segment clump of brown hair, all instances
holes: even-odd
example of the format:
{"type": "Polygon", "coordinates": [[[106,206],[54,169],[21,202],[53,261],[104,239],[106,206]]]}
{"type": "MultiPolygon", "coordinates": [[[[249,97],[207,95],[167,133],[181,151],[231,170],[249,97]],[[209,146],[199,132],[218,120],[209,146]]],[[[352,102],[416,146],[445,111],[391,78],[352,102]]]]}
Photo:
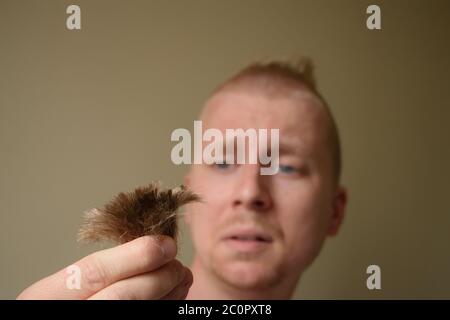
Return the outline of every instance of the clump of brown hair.
{"type": "Polygon", "coordinates": [[[85,212],[84,220],[78,234],[78,241],[93,242],[101,240],[109,240],[121,244],[145,235],[165,235],[176,239],[178,229],[177,224],[177,212],[178,208],[190,202],[200,200],[199,196],[187,190],[182,186],[172,189],[164,190],[160,190],[159,185],[155,183],[152,183],[147,186],[138,188],[131,192],[124,193],[124,192],[118,194],[101,208],[95,208],[85,212]]]}

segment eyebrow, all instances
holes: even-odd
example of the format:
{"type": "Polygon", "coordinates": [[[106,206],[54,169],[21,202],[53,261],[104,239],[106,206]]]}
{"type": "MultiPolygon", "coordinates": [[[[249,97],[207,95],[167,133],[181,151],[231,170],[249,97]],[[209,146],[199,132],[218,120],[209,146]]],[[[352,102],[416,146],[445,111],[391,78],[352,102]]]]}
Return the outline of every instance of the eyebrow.
{"type": "Polygon", "coordinates": [[[301,145],[297,145],[293,143],[284,141],[280,141],[279,150],[280,155],[282,154],[286,155],[290,155],[303,156],[305,155],[304,149],[301,145]]]}
{"type": "MultiPolygon", "coordinates": [[[[296,140],[290,139],[283,139],[285,140],[280,139],[279,144],[279,155],[283,155],[306,156],[307,155],[302,146],[303,142],[302,144],[300,140],[300,144],[292,142],[296,140]]],[[[228,140],[225,137],[223,147],[223,154],[227,154],[230,152],[229,147],[232,146],[233,148],[233,152],[236,153],[237,147],[236,138],[228,140]]],[[[268,146],[270,151],[271,144],[269,142],[268,146]]],[[[258,144],[258,138],[256,143],[258,144]]],[[[247,146],[247,140],[246,143],[247,146]]]]}

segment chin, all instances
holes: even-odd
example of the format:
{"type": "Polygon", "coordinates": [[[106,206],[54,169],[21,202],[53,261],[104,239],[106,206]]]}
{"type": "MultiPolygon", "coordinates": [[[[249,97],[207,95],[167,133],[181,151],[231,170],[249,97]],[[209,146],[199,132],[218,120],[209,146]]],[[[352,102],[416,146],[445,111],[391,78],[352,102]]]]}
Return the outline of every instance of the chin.
{"type": "Polygon", "coordinates": [[[282,271],[274,265],[269,263],[249,261],[230,261],[228,262],[222,262],[218,265],[215,266],[215,273],[227,283],[236,288],[250,290],[269,288],[279,283],[283,275],[282,271]]]}

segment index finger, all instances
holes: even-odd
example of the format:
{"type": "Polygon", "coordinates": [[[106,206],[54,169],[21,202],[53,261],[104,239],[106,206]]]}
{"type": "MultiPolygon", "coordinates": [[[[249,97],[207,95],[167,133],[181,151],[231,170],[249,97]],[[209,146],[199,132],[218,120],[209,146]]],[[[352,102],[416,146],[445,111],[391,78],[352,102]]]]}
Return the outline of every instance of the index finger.
{"type": "Polygon", "coordinates": [[[21,299],[85,299],[104,288],[120,280],[157,269],[169,261],[175,258],[177,249],[173,239],[165,236],[144,236],[114,248],[99,251],[87,256],[68,267],[50,276],[39,281],[28,288],[17,298],[21,299]]]}

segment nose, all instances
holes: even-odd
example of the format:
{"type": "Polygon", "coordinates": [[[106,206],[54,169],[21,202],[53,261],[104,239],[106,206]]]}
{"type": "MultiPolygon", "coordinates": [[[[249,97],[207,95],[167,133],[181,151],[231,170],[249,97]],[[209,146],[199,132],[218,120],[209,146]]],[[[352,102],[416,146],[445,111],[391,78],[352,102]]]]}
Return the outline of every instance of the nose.
{"type": "Polygon", "coordinates": [[[270,209],[273,205],[270,190],[269,180],[270,176],[260,174],[260,169],[259,165],[243,165],[240,171],[241,171],[239,179],[236,181],[235,190],[233,197],[233,207],[237,208],[242,207],[248,210],[259,212],[264,212],[270,209]]]}

